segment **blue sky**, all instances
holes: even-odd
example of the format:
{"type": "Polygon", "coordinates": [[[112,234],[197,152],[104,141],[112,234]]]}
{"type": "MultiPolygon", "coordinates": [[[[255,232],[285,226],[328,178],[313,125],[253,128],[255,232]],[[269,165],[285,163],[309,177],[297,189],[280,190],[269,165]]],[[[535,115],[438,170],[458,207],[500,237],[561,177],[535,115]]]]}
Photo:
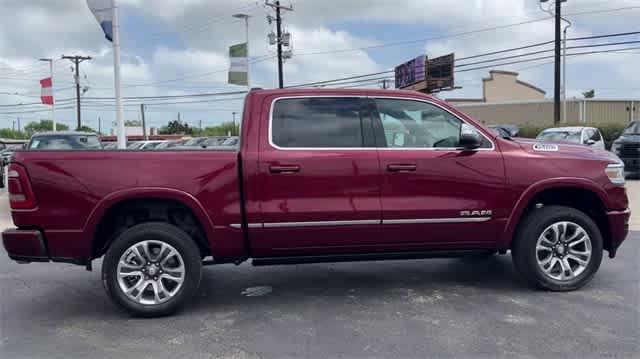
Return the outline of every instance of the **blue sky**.
{"type": "MultiPolygon", "coordinates": [[[[518,22],[540,19],[547,16],[537,8],[537,0],[450,0],[445,7],[441,1],[421,0],[327,0],[320,2],[309,0],[292,0],[294,11],[284,13],[284,24],[293,36],[293,58],[285,63],[285,82],[291,84],[319,81],[382,71],[423,53],[433,58],[454,51],[458,57],[513,47],[552,39],[553,21],[544,20],[516,26],[507,26],[518,22]],[[441,39],[373,49],[310,55],[305,52],[324,52],[434,37],[441,39]],[[508,25],[504,28],[451,37],[456,33],[508,25]]],[[[250,45],[253,59],[274,55],[275,49],[267,44],[266,34],[274,29],[265,22],[269,11],[261,1],[187,0],[121,0],[124,96],[159,96],[240,90],[244,88],[226,84],[227,46],[244,41],[244,24],[230,16],[240,11],[251,15],[250,45]]],[[[113,97],[113,74],[111,49],[83,0],[58,0],[54,2],[39,0],[11,1],[0,4],[0,93],[0,105],[36,102],[39,92],[37,79],[47,76],[47,65],[35,61],[41,57],[59,58],[61,54],[89,54],[94,60],[82,64],[81,83],[86,89],[87,105],[83,110],[84,123],[95,128],[100,116],[103,129],[108,129],[114,117],[108,101],[91,100],[97,97],[113,97]]],[[[568,61],[568,96],[579,96],[583,91],[594,87],[599,97],[640,98],[640,74],[636,64],[640,50],[623,53],[575,57],[568,61]]],[[[574,25],[569,32],[571,37],[637,30],[640,0],[569,0],[564,7],[574,25]]],[[[219,101],[201,104],[149,105],[147,115],[150,125],[158,127],[181,114],[181,118],[193,125],[203,121],[205,126],[230,120],[233,112],[241,112],[242,100],[219,101]]],[[[553,83],[553,66],[539,61],[495,68],[520,71],[520,78],[544,89],[551,95],[553,83]]],[[[49,117],[43,105],[0,107],[0,127],[10,127],[17,116],[22,116],[22,123],[49,117]]],[[[487,70],[456,74],[461,90],[443,94],[442,97],[481,97],[481,78],[488,76],[487,70]]],[[[57,98],[61,100],[74,97],[69,61],[57,60],[54,79],[57,98]]],[[[276,61],[270,58],[252,66],[252,85],[273,88],[276,84],[276,61]]],[[[75,124],[75,113],[70,103],[61,103],[58,112],[61,122],[75,124]]],[[[126,118],[137,120],[139,103],[131,100],[126,108],[126,118]]],[[[637,36],[595,40],[579,44],[640,40],[637,36]]]]}

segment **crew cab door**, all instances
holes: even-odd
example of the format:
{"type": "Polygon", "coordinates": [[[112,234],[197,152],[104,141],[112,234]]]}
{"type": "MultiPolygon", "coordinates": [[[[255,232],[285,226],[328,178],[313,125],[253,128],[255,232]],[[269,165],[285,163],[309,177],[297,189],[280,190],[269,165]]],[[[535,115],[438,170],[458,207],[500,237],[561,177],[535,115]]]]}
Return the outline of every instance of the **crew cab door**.
{"type": "Polygon", "coordinates": [[[271,256],[349,252],[362,250],[381,241],[380,225],[381,217],[380,192],[382,179],[377,150],[374,142],[370,111],[366,99],[357,97],[288,97],[267,99],[263,107],[263,114],[269,114],[269,121],[262,120],[258,185],[260,189],[261,223],[250,223],[252,248],[255,256],[271,256]]]}
{"type": "Polygon", "coordinates": [[[420,99],[375,98],[374,126],[382,170],[385,178],[382,186],[383,234],[386,242],[401,245],[408,249],[430,248],[439,249],[492,246],[502,233],[508,215],[505,204],[505,174],[502,156],[488,136],[481,134],[483,140],[480,148],[468,152],[458,147],[461,130],[465,121],[439,104],[420,99]]]}

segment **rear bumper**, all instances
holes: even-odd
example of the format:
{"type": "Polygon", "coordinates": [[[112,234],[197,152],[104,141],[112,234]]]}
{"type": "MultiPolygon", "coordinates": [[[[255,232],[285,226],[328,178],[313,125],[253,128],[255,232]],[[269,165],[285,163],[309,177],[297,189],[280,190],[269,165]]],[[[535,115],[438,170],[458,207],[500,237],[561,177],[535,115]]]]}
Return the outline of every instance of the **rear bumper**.
{"type": "Polygon", "coordinates": [[[4,247],[8,253],[10,258],[17,261],[28,262],[45,262],[49,261],[49,256],[45,245],[44,238],[41,232],[37,230],[30,230],[8,229],[2,232],[2,239],[4,247]]]}
{"type": "Polygon", "coordinates": [[[607,215],[609,223],[612,247],[610,251],[610,257],[614,256],[617,249],[626,238],[629,232],[629,221],[631,213],[630,209],[627,209],[623,211],[609,211],[607,215]]]}

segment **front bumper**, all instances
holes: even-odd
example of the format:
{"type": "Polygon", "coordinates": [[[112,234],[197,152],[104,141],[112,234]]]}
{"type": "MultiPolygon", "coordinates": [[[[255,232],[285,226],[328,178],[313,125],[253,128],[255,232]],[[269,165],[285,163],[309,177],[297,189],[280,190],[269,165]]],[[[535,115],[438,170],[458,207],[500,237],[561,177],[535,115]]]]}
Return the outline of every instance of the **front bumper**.
{"type": "Polygon", "coordinates": [[[609,255],[612,259],[615,255],[617,249],[626,238],[629,232],[629,222],[631,213],[630,209],[627,209],[623,211],[611,211],[607,212],[607,215],[609,224],[611,243],[611,247],[609,251],[609,255]]]}
{"type": "Polygon", "coordinates": [[[8,253],[10,258],[16,261],[23,262],[46,262],[50,260],[45,244],[44,238],[41,232],[37,230],[8,229],[2,232],[2,239],[4,247],[8,253]]]}

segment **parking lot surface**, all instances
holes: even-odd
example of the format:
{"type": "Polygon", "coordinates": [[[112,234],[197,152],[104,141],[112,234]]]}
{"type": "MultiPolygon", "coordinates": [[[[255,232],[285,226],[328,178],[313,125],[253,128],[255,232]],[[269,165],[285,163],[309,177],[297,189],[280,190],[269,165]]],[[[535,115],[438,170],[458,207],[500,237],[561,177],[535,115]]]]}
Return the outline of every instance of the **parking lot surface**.
{"type": "MultiPolygon", "coordinates": [[[[4,250],[0,250],[0,358],[345,358],[507,357],[530,358],[591,358],[610,357],[637,358],[640,352],[640,230],[637,226],[640,210],[634,209],[634,229],[615,260],[604,258],[600,271],[589,285],[581,290],[567,293],[553,293],[529,289],[517,274],[508,255],[474,259],[450,259],[260,267],[225,265],[205,268],[198,297],[184,311],[172,317],[148,320],[128,318],[111,304],[101,287],[98,260],[92,273],[80,267],[64,264],[41,264],[19,265],[9,260],[4,250]]],[[[4,225],[10,224],[5,194],[0,194],[0,219],[4,225]]],[[[637,195],[634,191],[631,204],[637,208],[637,195]]]]}

